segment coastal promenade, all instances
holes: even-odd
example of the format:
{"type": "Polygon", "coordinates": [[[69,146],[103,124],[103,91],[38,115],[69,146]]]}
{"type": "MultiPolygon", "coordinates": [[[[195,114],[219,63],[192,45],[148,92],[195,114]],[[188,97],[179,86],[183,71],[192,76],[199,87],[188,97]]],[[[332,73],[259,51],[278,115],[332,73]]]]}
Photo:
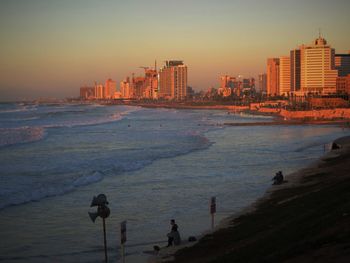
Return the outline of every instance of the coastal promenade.
{"type": "Polygon", "coordinates": [[[277,126],[296,125],[334,125],[349,126],[350,123],[349,120],[311,120],[307,121],[293,120],[285,120],[287,121],[281,120],[273,120],[275,121],[265,122],[260,122],[240,123],[231,122],[227,123],[224,123],[224,125],[231,126],[277,126]]]}
{"type": "Polygon", "coordinates": [[[277,186],[272,186],[268,192],[245,212],[238,216],[234,216],[226,221],[226,225],[220,227],[215,231],[204,236],[194,246],[183,248],[177,252],[164,250],[153,262],[179,262],[183,263],[228,262],[350,262],[350,256],[350,190],[350,137],[342,137],[333,142],[340,148],[331,151],[325,155],[315,164],[286,177],[287,183],[277,186]]]}

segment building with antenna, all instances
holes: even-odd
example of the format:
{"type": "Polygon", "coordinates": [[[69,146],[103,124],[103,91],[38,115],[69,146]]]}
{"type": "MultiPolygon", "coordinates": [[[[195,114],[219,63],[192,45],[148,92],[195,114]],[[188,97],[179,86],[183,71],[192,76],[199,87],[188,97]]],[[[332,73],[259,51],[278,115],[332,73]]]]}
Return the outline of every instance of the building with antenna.
{"type": "Polygon", "coordinates": [[[180,60],[171,60],[165,61],[165,65],[159,72],[159,86],[158,97],[160,98],[172,100],[182,100],[186,99],[187,95],[187,66],[180,60]]]}
{"type": "Polygon", "coordinates": [[[336,92],[336,80],[339,72],[335,68],[335,50],[328,45],[326,40],[320,35],[311,45],[302,45],[300,48],[300,77],[301,91],[303,95],[310,94],[330,94],[336,92]]]}

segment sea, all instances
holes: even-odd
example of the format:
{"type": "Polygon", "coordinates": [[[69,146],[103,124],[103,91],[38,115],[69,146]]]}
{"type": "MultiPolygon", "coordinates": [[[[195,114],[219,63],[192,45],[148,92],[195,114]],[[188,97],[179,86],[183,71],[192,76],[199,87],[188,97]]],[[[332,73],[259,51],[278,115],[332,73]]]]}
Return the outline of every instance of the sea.
{"type": "Polygon", "coordinates": [[[106,220],[107,249],[109,262],[121,262],[120,223],[126,220],[125,262],[147,262],[154,245],[165,246],[170,228],[170,220],[175,219],[183,240],[187,240],[189,236],[199,236],[212,228],[209,206],[211,197],[216,197],[215,226],[230,215],[238,213],[262,196],[271,185],[271,179],[278,170],[287,175],[311,164],[324,154],[328,144],[338,137],[349,135],[349,130],[335,126],[225,126],[224,123],[233,122],[237,123],[273,121],[272,117],[230,113],[222,110],[204,110],[145,108],[133,106],[67,103],[56,104],[14,103],[1,103],[0,111],[0,262],[104,262],[104,252],[102,219],[98,217],[93,223],[87,212],[96,212],[96,207],[90,207],[93,197],[104,193],[109,203],[110,215],[106,220]]]}

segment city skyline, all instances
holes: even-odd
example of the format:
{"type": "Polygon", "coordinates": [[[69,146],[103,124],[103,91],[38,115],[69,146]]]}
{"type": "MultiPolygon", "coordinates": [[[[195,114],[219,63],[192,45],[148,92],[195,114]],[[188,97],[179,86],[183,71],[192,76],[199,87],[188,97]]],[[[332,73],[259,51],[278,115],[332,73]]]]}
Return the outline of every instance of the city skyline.
{"type": "Polygon", "coordinates": [[[156,58],[160,66],[164,60],[183,59],[190,69],[188,84],[198,91],[207,89],[211,86],[217,86],[219,76],[225,74],[257,78],[258,74],[266,72],[266,58],[283,56],[303,43],[308,43],[316,37],[321,27],[322,33],[338,53],[347,53],[350,47],[350,38],[346,33],[350,3],[340,0],[331,2],[323,1],[221,1],[217,2],[205,1],[178,1],[174,3],[167,1],[131,1],[104,1],[103,4],[92,1],[16,1],[0,2],[2,40],[1,55],[2,59],[0,87],[1,91],[1,100],[12,100],[23,98],[77,96],[77,87],[95,82],[103,82],[110,77],[118,83],[134,72],[141,75],[142,69],[135,70],[140,66],[150,66],[156,58]]]}

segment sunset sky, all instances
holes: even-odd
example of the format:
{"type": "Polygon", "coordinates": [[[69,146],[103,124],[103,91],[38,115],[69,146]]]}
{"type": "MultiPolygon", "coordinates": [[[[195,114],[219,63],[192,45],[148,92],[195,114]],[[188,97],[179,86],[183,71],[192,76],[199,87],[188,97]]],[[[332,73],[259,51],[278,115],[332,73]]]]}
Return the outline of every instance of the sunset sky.
{"type": "Polygon", "coordinates": [[[211,85],[218,86],[218,78],[220,74],[242,75],[246,77],[256,77],[258,73],[266,71],[265,66],[267,57],[288,55],[290,50],[301,44],[307,44],[317,37],[319,27],[326,39],[338,53],[347,53],[350,48],[350,0],[216,0],[65,0],[0,0],[0,27],[1,33],[0,66],[0,100],[13,100],[22,98],[78,96],[80,85],[93,85],[94,81],[103,82],[109,77],[119,82],[132,73],[143,74],[139,66],[152,66],[157,58],[158,66],[162,66],[164,59],[182,59],[189,67],[189,85],[198,90],[206,89],[211,85]]]}

